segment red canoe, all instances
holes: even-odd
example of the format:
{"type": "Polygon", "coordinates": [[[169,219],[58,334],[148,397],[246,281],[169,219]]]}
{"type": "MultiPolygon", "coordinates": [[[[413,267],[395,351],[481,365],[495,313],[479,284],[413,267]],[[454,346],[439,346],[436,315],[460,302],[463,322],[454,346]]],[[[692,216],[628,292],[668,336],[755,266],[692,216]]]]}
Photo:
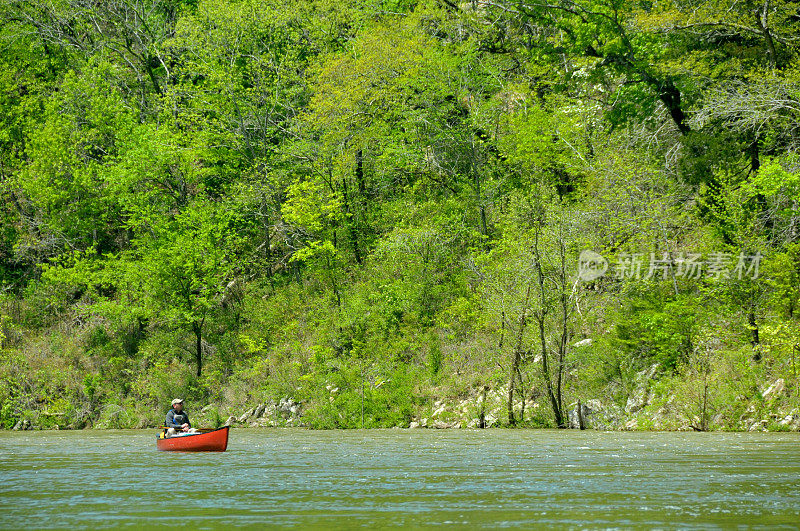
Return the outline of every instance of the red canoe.
{"type": "Polygon", "coordinates": [[[212,431],[183,436],[178,436],[167,438],[156,438],[157,449],[163,451],[213,451],[222,452],[226,450],[228,441],[229,425],[212,431]]]}

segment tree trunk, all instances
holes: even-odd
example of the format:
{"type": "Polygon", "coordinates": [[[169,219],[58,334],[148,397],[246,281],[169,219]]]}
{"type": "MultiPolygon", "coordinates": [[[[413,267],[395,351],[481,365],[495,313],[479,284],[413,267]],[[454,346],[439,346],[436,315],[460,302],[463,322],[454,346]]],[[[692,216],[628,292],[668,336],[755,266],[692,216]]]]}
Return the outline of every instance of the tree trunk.
{"type": "Polygon", "coordinates": [[[681,93],[669,79],[668,81],[658,84],[658,88],[659,98],[667,108],[673,120],[681,134],[686,134],[691,131],[690,127],[685,123],[685,115],[681,107],[681,93]]]}
{"type": "Polygon", "coordinates": [[[486,402],[487,394],[489,390],[489,385],[484,385],[481,396],[481,407],[478,422],[478,428],[482,429],[486,428],[485,414],[486,402]]]}
{"type": "MultiPolygon", "coordinates": [[[[566,251],[562,238],[559,242],[560,266],[559,279],[561,294],[560,293],[561,327],[558,348],[558,357],[556,396],[558,407],[560,412],[564,412],[563,403],[562,382],[565,369],[565,364],[567,347],[569,340],[569,297],[566,290],[568,283],[566,276],[566,251]]],[[[559,427],[567,427],[566,418],[562,418],[563,426],[559,425],[559,427]]]]}
{"type": "Polygon", "coordinates": [[[753,360],[758,362],[762,359],[758,324],[757,324],[755,312],[754,310],[750,310],[747,315],[748,327],[751,334],[751,343],[754,349],[753,360]]]}
{"type": "Polygon", "coordinates": [[[526,399],[525,390],[525,386],[520,368],[518,367],[517,374],[519,383],[520,409],[519,421],[524,424],[525,412],[525,407],[526,399]]]}
{"type": "Polygon", "coordinates": [[[767,51],[767,57],[768,63],[771,68],[775,68],[778,63],[776,50],[769,26],[768,20],[769,0],[765,0],[765,1],[761,10],[756,9],[754,12],[755,21],[764,38],[767,51]]]}
{"type": "Polygon", "coordinates": [[[501,328],[500,339],[498,345],[498,349],[502,349],[503,347],[504,342],[505,324],[506,318],[504,309],[501,313],[501,328]]]}
{"type": "Polygon", "coordinates": [[[709,427],[708,408],[708,390],[709,386],[708,381],[708,373],[707,370],[704,374],[704,380],[703,399],[701,421],[701,427],[700,425],[702,431],[708,431],[709,427]]]}
{"type": "Polygon", "coordinates": [[[565,428],[564,419],[558,399],[556,397],[553,387],[548,360],[544,319],[539,320],[540,345],[541,349],[542,365],[541,364],[543,378],[544,378],[548,395],[556,424],[560,428],[565,428]]]}
{"type": "Polygon", "coordinates": [[[556,425],[560,428],[566,428],[563,414],[560,393],[561,395],[561,373],[563,370],[563,359],[559,359],[558,390],[558,397],[554,389],[549,362],[549,358],[545,323],[547,316],[547,289],[545,285],[544,273],[541,266],[541,254],[539,249],[538,232],[537,228],[533,248],[536,271],[542,307],[541,311],[536,317],[539,327],[539,332],[541,355],[541,363],[542,375],[545,381],[546,388],[553,412],[556,425]]]}
{"type": "Polygon", "coordinates": [[[514,404],[513,400],[517,368],[519,364],[520,360],[519,352],[515,348],[509,377],[507,399],[507,411],[508,423],[510,427],[514,427],[516,424],[516,420],[514,412],[514,404]]]}
{"type": "Polygon", "coordinates": [[[751,164],[750,173],[753,175],[758,174],[757,173],[760,168],[760,151],[759,147],[760,141],[758,134],[756,134],[753,139],[753,140],[748,148],[748,150],[750,157],[750,166],[751,164]]]}
{"type": "MultiPolygon", "coordinates": [[[[513,400],[517,376],[520,372],[520,365],[522,357],[522,351],[524,332],[527,325],[527,320],[526,316],[529,309],[531,286],[529,282],[526,292],[525,300],[521,309],[519,323],[517,339],[514,348],[511,367],[509,375],[508,393],[507,400],[508,420],[509,426],[516,426],[516,421],[513,400]]],[[[524,391],[520,390],[523,394],[524,401],[524,391]]]]}
{"type": "Polygon", "coordinates": [[[150,79],[152,84],[155,91],[160,97],[163,93],[159,83],[156,77],[155,73],[149,63],[150,57],[146,57],[143,61],[145,69],[150,79]]]}
{"type": "Polygon", "coordinates": [[[195,335],[196,341],[196,366],[197,368],[196,373],[197,377],[200,377],[202,372],[202,323],[195,321],[192,325],[193,331],[195,335]]]}
{"type": "Polygon", "coordinates": [[[347,220],[348,231],[355,259],[358,264],[362,264],[362,259],[358,239],[358,233],[355,221],[355,215],[351,208],[351,205],[346,177],[342,181],[343,196],[345,211],[348,219],[347,220]]]}

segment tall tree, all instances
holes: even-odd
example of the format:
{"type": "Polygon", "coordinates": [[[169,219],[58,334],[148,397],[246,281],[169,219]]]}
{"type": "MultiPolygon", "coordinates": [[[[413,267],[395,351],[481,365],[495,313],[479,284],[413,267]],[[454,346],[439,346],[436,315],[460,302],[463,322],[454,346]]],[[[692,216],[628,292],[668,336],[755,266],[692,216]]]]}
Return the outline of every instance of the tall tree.
{"type": "Polygon", "coordinates": [[[203,342],[206,324],[213,311],[218,308],[229,282],[233,279],[236,264],[231,260],[236,244],[236,237],[230,228],[234,214],[211,202],[199,200],[173,218],[152,226],[150,233],[134,242],[134,248],[123,256],[122,270],[128,275],[123,281],[124,285],[135,291],[134,298],[139,299],[145,295],[147,313],[159,320],[189,330],[194,337],[194,353],[197,377],[201,376],[203,365],[203,342]]]}

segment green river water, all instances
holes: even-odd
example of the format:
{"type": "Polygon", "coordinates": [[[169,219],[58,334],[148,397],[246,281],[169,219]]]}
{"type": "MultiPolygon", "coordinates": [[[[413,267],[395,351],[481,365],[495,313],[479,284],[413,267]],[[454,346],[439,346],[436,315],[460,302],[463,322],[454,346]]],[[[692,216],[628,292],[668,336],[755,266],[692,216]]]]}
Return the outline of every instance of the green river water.
{"type": "Polygon", "coordinates": [[[0,432],[0,529],[131,527],[136,528],[185,527],[204,529],[235,527],[263,528],[286,527],[329,529],[404,527],[519,528],[557,527],[580,528],[796,528],[800,523],[800,433],[608,433],[588,431],[439,430],[310,431],[299,429],[232,430],[226,453],[176,453],[155,451],[155,431],[0,432]]]}

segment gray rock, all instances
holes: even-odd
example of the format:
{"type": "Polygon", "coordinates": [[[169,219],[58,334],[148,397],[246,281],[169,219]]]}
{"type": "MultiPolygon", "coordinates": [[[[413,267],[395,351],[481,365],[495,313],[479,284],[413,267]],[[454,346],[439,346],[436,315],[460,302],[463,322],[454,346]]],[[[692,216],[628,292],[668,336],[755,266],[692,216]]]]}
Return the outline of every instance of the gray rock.
{"type": "Polygon", "coordinates": [[[592,338],[586,338],[573,344],[573,347],[579,348],[582,347],[591,346],[592,342],[592,338]]]}
{"type": "Polygon", "coordinates": [[[585,404],[588,408],[594,412],[597,411],[604,409],[601,401],[597,399],[589,399],[591,400],[587,400],[585,404]]]}
{"type": "MultiPolygon", "coordinates": [[[[594,426],[591,420],[595,412],[586,404],[580,404],[584,420],[585,427],[590,429],[594,426]]],[[[569,412],[569,426],[573,429],[580,429],[578,406],[576,403],[575,405],[569,412]]]]}
{"type": "Polygon", "coordinates": [[[640,411],[652,401],[652,395],[650,392],[650,382],[655,376],[660,365],[656,363],[652,365],[647,369],[638,372],[635,377],[636,388],[627,401],[624,410],[626,414],[632,414],[640,411]]]}
{"type": "Polygon", "coordinates": [[[633,418],[629,420],[623,425],[623,429],[628,430],[634,430],[638,428],[638,420],[637,418],[633,418]]]}
{"type": "Polygon", "coordinates": [[[236,420],[237,419],[233,416],[229,416],[224,425],[227,426],[231,426],[236,420]]]}
{"type": "Polygon", "coordinates": [[[278,410],[284,413],[290,413],[292,407],[298,405],[293,399],[289,398],[281,398],[281,399],[277,407],[278,410]]]}
{"type": "Polygon", "coordinates": [[[762,397],[766,400],[774,399],[779,396],[783,393],[785,386],[785,382],[783,378],[779,378],[762,393],[762,397]]]}
{"type": "Polygon", "coordinates": [[[644,407],[645,403],[645,399],[642,393],[638,393],[633,396],[629,397],[626,403],[625,410],[626,413],[629,414],[635,413],[639,411],[644,407]]]}
{"type": "Polygon", "coordinates": [[[243,423],[254,414],[255,410],[256,409],[251,409],[247,411],[237,419],[239,423],[243,423]]]}
{"type": "Polygon", "coordinates": [[[412,421],[409,426],[409,429],[416,429],[420,428],[420,423],[415,421],[412,421]]]}
{"type": "Polygon", "coordinates": [[[266,409],[266,405],[265,404],[261,404],[255,408],[253,415],[256,418],[261,418],[263,415],[266,409]]]}
{"type": "MultiPolygon", "coordinates": [[[[622,421],[625,420],[623,410],[614,404],[606,405],[597,399],[589,399],[583,406],[589,410],[584,409],[584,417],[587,428],[598,430],[614,430],[622,428],[622,421]]],[[[577,412],[574,408],[570,413],[570,421],[574,420],[577,427],[577,412]]]]}
{"type": "Polygon", "coordinates": [[[642,371],[638,375],[642,377],[641,380],[643,383],[647,383],[652,380],[658,371],[660,364],[658,363],[653,363],[650,368],[642,371]]]}

